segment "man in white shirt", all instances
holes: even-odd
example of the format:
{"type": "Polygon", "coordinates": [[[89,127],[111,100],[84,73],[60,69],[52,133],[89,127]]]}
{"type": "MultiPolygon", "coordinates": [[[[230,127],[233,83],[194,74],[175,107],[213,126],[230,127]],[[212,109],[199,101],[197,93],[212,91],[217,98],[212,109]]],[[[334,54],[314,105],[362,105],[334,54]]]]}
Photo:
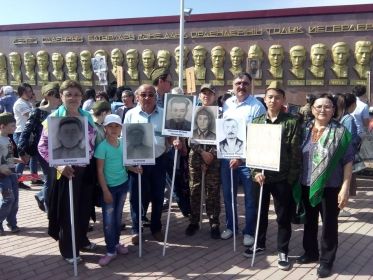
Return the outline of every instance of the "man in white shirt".
{"type": "Polygon", "coordinates": [[[362,102],[366,100],[362,99],[365,97],[366,91],[366,87],[364,86],[358,85],[353,88],[352,92],[356,97],[357,98],[356,107],[352,114],[355,120],[358,134],[360,137],[364,135],[369,124],[369,109],[368,105],[364,102],[362,102]]]}
{"type": "MultiPolygon", "coordinates": [[[[239,182],[242,184],[245,195],[245,220],[243,232],[244,238],[243,242],[245,246],[251,246],[254,242],[256,208],[252,190],[253,185],[249,168],[245,166],[245,163],[240,159],[221,159],[221,178],[223,193],[226,215],[226,228],[221,234],[221,239],[228,239],[232,237],[233,233],[233,220],[232,205],[231,182],[230,170],[233,169],[233,186],[235,190],[234,193],[237,193],[237,187],[239,182]]],[[[251,94],[251,85],[252,79],[249,73],[239,73],[233,81],[233,91],[235,95],[226,101],[223,108],[223,118],[228,119],[230,118],[235,119],[244,118],[246,123],[251,123],[254,118],[266,113],[265,107],[253,96],[251,94]]],[[[237,211],[235,211],[235,225],[238,226],[237,217],[237,211]]],[[[236,194],[234,198],[236,208],[236,194]]]]}

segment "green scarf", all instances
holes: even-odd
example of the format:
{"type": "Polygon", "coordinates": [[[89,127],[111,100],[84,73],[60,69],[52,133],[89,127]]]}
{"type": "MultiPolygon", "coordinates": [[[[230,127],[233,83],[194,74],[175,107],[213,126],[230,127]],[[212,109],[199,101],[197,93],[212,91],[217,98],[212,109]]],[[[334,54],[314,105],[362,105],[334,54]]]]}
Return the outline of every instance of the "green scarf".
{"type": "MultiPolygon", "coordinates": [[[[351,135],[347,129],[337,122],[332,121],[325,130],[315,146],[312,155],[312,166],[309,198],[310,204],[314,207],[321,202],[325,185],[334,171],[339,161],[345,153],[351,141],[351,135]]],[[[302,148],[310,141],[311,133],[314,123],[310,122],[306,127],[304,132],[304,141],[302,145],[302,148]]],[[[293,188],[293,195],[296,202],[299,203],[301,199],[301,186],[299,181],[293,188]]]]}

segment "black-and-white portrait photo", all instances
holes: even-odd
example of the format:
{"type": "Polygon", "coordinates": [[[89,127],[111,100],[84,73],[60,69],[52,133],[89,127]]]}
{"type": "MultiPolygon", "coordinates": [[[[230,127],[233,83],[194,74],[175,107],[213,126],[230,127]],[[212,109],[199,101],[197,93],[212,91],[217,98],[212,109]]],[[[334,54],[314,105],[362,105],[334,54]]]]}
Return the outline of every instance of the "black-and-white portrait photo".
{"type": "Polygon", "coordinates": [[[108,67],[107,69],[106,57],[104,56],[96,56],[91,59],[92,63],[92,67],[94,72],[96,73],[100,72],[104,72],[107,71],[108,67]]]}
{"type": "Polygon", "coordinates": [[[155,164],[155,160],[154,141],[153,125],[149,123],[132,123],[130,124],[124,124],[123,129],[123,133],[125,141],[124,150],[124,164],[134,164],[138,165],[155,164]]]}
{"type": "Polygon", "coordinates": [[[226,118],[228,119],[216,119],[217,129],[217,139],[218,143],[217,152],[217,158],[245,158],[246,136],[245,121],[242,119],[226,118]]]}
{"type": "Polygon", "coordinates": [[[196,108],[194,116],[194,126],[192,140],[194,143],[207,144],[216,144],[216,124],[215,119],[217,118],[218,110],[218,106],[201,106],[196,108]]]}
{"type": "Polygon", "coordinates": [[[80,164],[84,164],[89,163],[88,134],[87,118],[81,117],[50,117],[48,124],[48,135],[50,160],[51,165],[80,164]]]}
{"type": "Polygon", "coordinates": [[[260,77],[260,70],[259,72],[261,65],[261,61],[258,59],[249,58],[248,61],[248,71],[254,80],[255,79],[259,79],[260,77]]]}
{"type": "Polygon", "coordinates": [[[193,116],[195,100],[195,96],[190,96],[171,94],[166,94],[165,103],[164,128],[161,134],[173,136],[192,137],[193,121],[193,116]]]}

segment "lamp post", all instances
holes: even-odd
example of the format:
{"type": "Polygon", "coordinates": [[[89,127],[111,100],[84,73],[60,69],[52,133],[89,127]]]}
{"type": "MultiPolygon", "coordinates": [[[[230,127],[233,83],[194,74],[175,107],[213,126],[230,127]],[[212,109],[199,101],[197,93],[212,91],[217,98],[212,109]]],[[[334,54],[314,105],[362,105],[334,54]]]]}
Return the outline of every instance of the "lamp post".
{"type": "Polygon", "coordinates": [[[184,22],[185,24],[184,17],[185,15],[188,16],[191,14],[192,9],[188,9],[184,10],[184,0],[180,0],[180,22],[179,41],[179,79],[178,84],[179,88],[183,89],[183,70],[184,64],[183,66],[184,58],[184,22]]]}

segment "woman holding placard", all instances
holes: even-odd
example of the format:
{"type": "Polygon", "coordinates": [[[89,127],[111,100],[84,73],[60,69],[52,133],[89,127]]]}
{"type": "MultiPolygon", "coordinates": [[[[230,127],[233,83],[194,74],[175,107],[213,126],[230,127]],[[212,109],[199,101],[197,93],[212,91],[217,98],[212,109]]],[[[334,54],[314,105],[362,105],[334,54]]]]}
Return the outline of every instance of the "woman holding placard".
{"type": "Polygon", "coordinates": [[[347,129],[339,123],[333,120],[333,116],[335,112],[335,103],[333,97],[329,94],[324,93],[317,96],[310,105],[314,119],[305,125],[302,148],[303,160],[303,166],[301,174],[300,183],[294,189],[294,196],[297,202],[303,201],[306,213],[306,222],[304,227],[303,244],[305,253],[297,259],[297,263],[304,264],[315,262],[319,260],[320,264],[317,270],[317,274],[321,278],[330,276],[333,263],[335,259],[338,243],[338,212],[347,205],[349,194],[350,181],[352,172],[352,165],[354,154],[353,148],[351,144],[351,135],[347,129]],[[318,221],[319,213],[321,213],[323,223],[322,227],[321,242],[321,251],[319,255],[317,235],[318,233],[318,221]]]}
{"type": "MultiPolygon", "coordinates": [[[[87,233],[91,212],[93,208],[93,193],[94,183],[91,175],[96,171],[92,169],[91,163],[87,165],[61,165],[56,167],[57,171],[57,177],[52,184],[49,197],[50,201],[50,207],[48,213],[49,223],[48,234],[55,239],[59,241],[59,246],[62,257],[69,263],[73,263],[72,241],[70,219],[69,196],[69,180],[72,180],[73,187],[74,205],[76,248],[76,254],[78,261],[80,261],[79,250],[91,250],[95,248],[95,244],[90,242],[87,237],[87,233]]],[[[88,135],[84,136],[88,139],[89,160],[93,157],[95,136],[94,122],[90,114],[80,108],[83,94],[83,90],[79,82],[68,80],[63,82],[60,88],[60,93],[62,104],[51,116],[58,117],[86,117],[88,120],[88,135]]],[[[43,130],[38,147],[39,152],[44,159],[49,163],[52,158],[48,151],[48,126],[49,118],[43,124],[43,130]]]]}

